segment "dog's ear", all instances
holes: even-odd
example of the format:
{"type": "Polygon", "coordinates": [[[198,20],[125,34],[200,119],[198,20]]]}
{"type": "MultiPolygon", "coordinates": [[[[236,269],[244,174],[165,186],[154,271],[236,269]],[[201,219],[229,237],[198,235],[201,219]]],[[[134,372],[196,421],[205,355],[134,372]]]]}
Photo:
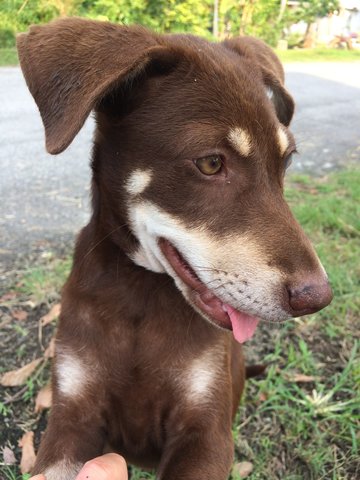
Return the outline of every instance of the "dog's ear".
{"type": "Polygon", "coordinates": [[[287,126],[290,124],[294,111],[294,102],[291,96],[284,87],[284,70],[278,58],[271,48],[262,41],[256,38],[244,36],[223,41],[223,45],[227,48],[248,59],[258,66],[261,72],[263,81],[266,87],[268,95],[274,106],[278,118],[281,123],[287,126]]]}
{"type": "Polygon", "coordinates": [[[38,106],[45,128],[47,150],[53,154],[61,153],[72,141],[81,128],[92,109],[100,102],[102,98],[118,85],[137,75],[153,60],[158,64],[169,62],[172,55],[168,48],[160,44],[156,35],[141,27],[127,27],[108,23],[75,18],[68,18],[53,22],[44,26],[32,26],[29,33],[19,35],[17,41],[20,62],[28,86],[38,106]]]}
{"type": "Polygon", "coordinates": [[[288,126],[290,123],[294,113],[295,105],[293,99],[276,76],[274,74],[272,71],[262,67],[261,69],[264,82],[267,88],[267,94],[269,98],[272,102],[275,108],[276,113],[279,120],[283,125],[288,126]]]}

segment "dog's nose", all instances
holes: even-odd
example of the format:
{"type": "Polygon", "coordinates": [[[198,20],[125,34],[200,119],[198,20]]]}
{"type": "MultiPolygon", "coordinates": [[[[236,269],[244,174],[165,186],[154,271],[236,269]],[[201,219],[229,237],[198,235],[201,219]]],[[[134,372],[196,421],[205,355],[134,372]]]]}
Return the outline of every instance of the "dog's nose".
{"type": "Polygon", "coordinates": [[[320,281],[309,281],[305,283],[289,286],[287,288],[289,299],[289,304],[293,312],[294,316],[299,316],[317,312],[328,305],[331,301],[333,297],[332,290],[326,278],[320,281]]]}

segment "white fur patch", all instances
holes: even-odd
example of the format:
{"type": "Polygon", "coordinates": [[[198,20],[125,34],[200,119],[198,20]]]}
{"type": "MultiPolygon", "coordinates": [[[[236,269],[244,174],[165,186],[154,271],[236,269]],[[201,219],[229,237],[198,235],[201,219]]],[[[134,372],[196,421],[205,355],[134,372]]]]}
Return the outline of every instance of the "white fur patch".
{"type": "Polygon", "coordinates": [[[190,403],[198,404],[209,399],[214,391],[215,383],[219,373],[219,357],[212,351],[206,353],[192,362],[188,370],[186,371],[184,381],[184,386],[186,393],[186,397],[190,403]]]}
{"type": "Polygon", "coordinates": [[[267,85],[266,90],[266,94],[269,99],[272,100],[272,99],[274,95],[274,94],[273,90],[269,87],[267,85]]]}
{"type": "Polygon", "coordinates": [[[86,367],[78,357],[68,352],[66,353],[61,353],[57,355],[56,370],[59,390],[62,394],[68,397],[74,397],[83,393],[84,388],[89,382],[89,375],[86,367]]]}
{"type": "Polygon", "coordinates": [[[78,463],[73,463],[68,460],[64,459],[56,463],[52,466],[48,468],[43,472],[47,480],[75,480],[75,479],[82,467],[82,464],[78,463]]]}
{"type": "Polygon", "coordinates": [[[279,127],[277,131],[278,143],[280,150],[281,155],[284,155],[289,146],[289,141],[287,136],[283,128],[279,127]]]}
{"type": "Polygon", "coordinates": [[[252,147],[251,137],[248,132],[238,127],[231,130],[228,136],[229,140],[235,149],[243,156],[247,156],[251,153],[252,147]]]}
{"type": "Polygon", "coordinates": [[[279,270],[268,266],[266,257],[257,241],[248,235],[234,233],[226,236],[216,235],[206,230],[205,226],[197,227],[188,227],[176,218],[149,201],[144,202],[136,202],[129,204],[129,214],[132,230],[140,243],[140,248],[132,257],[134,262],[150,270],[157,272],[166,272],[173,277],[177,286],[189,302],[197,309],[191,301],[191,290],[177,275],[163,254],[158,244],[158,239],[162,237],[171,242],[195,271],[200,280],[212,290],[221,300],[237,309],[253,315],[275,321],[288,318],[288,313],[281,309],[282,302],[278,292],[282,291],[283,278],[279,270]]]}
{"type": "Polygon", "coordinates": [[[151,170],[145,170],[137,169],[132,172],[127,181],[125,187],[128,193],[132,195],[138,195],[144,192],[150,183],[152,178],[152,174],[151,170]]]}

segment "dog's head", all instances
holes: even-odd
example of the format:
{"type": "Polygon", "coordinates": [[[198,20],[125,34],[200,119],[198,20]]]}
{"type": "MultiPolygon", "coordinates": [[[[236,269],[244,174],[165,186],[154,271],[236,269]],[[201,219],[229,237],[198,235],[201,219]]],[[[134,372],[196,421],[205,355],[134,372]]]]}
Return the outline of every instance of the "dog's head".
{"type": "Polygon", "coordinates": [[[95,207],[93,220],[120,245],[135,263],[155,272],[168,272],[189,303],[204,317],[218,326],[232,328],[237,339],[242,342],[251,336],[259,319],[276,321],[317,311],[330,303],[332,295],[324,270],[315,252],[283,199],[283,177],[295,148],[294,138],[288,129],[294,110],[293,100],[283,86],[283,70],[274,53],[260,41],[248,37],[213,44],[191,36],[172,35],[160,36],[139,27],[127,27],[78,19],[65,19],[43,27],[33,27],[30,33],[19,37],[18,45],[21,64],[29,87],[37,103],[45,125],[47,146],[49,153],[60,153],[70,144],[92,109],[96,111],[97,126],[93,159],[95,207]]]}

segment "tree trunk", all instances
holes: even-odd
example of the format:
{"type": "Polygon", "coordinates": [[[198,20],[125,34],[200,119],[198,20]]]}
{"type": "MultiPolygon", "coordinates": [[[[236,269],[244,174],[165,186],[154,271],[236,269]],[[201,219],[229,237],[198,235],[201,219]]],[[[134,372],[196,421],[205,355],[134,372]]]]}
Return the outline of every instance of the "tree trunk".
{"type": "Polygon", "coordinates": [[[214,0],[214,4],[213,23],[213,36],[216,38],[218,38],[219,32],[219,0],[214,0]]]}
{"type": "Polygon", "coordinates": [[[280,7],[279,16],[278,14],[277,22],[280,22],[282,19],[286,9],[287,4],[287,0],[281,0],[280,7]]]}
{"type": "Polygon", "coordinates": [[[313,48],[315,44],[315,28],[316,24],[312,22],[307,23],[307,27],[304,38],[303,43],[303,48],[313,48]]]}

